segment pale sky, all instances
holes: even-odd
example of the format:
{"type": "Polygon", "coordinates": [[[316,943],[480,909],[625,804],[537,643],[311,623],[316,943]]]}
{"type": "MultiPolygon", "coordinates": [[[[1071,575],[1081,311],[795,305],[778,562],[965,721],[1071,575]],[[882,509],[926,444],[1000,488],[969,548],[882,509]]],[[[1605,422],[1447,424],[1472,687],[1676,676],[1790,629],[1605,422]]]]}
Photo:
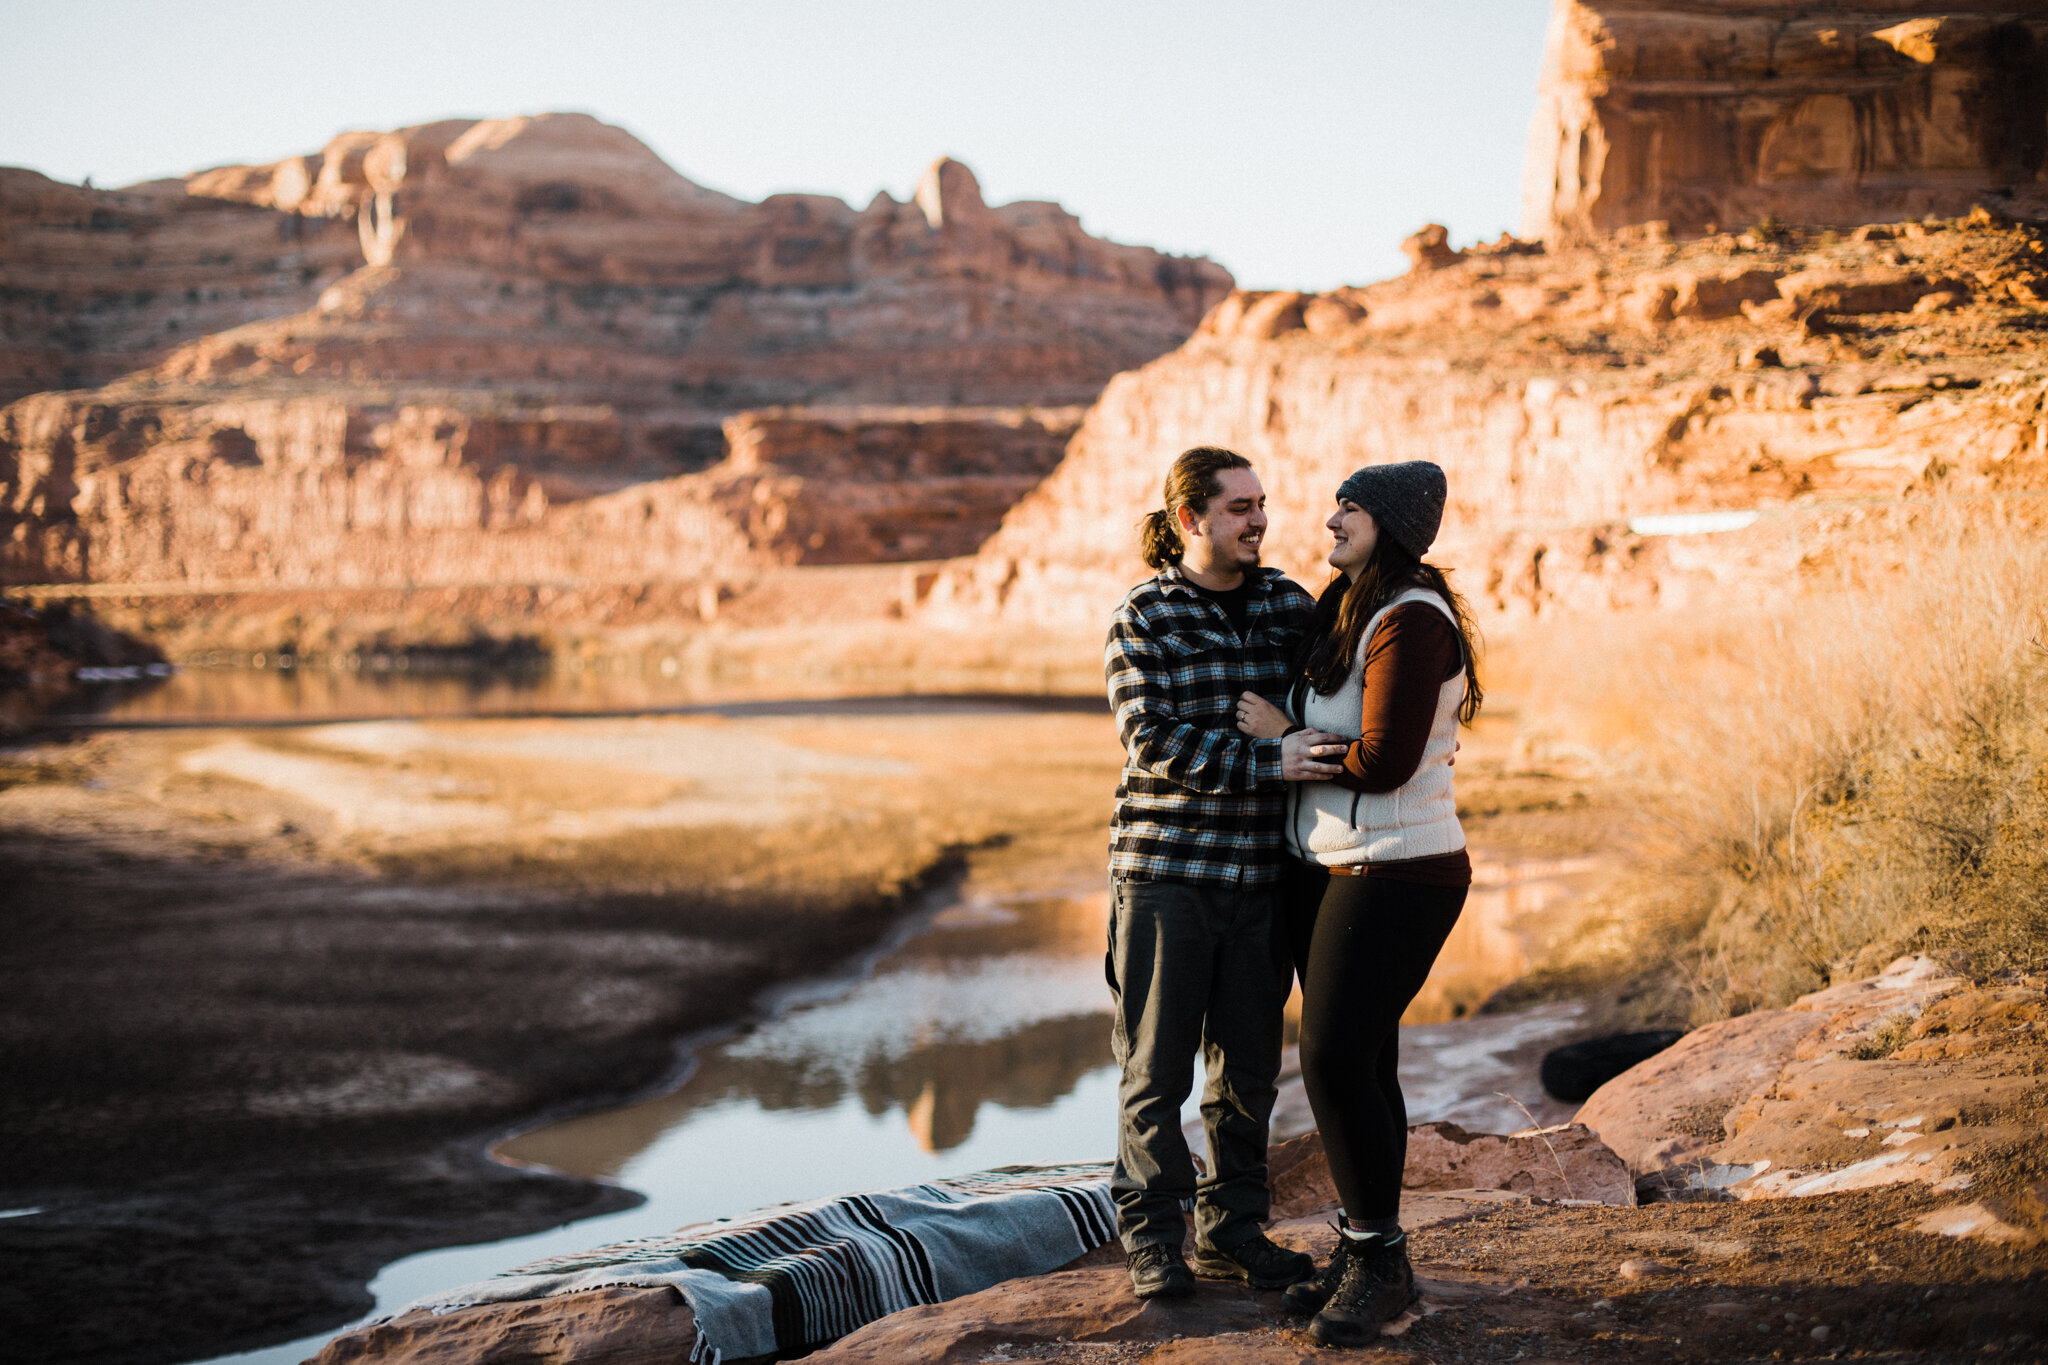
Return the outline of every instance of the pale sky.
{"type": "Polygon", "coordinates": [[[447,117],[581,110],[631,130],[689,179],[752,200],[777,191],[825,192],[862,206],[879,188],[906,199],[927,162],[948,153],[973,167],[990,201],[1056,199],[1098,235],[1221,260],[1246,287],[1325,288],[1399,273],[1398,241],[1428,220],[1446,223],[1459,246],[1517,226],[1521,162],[1541,56],[1549,0],[1118,0],[976,3],[971,0],[554,0],[350,0],[349,4],[289,0],[0,0],[0,162],[107,187],[234,162],[260,163],[315,150],[340,130],[402,126],[447,117]]]}

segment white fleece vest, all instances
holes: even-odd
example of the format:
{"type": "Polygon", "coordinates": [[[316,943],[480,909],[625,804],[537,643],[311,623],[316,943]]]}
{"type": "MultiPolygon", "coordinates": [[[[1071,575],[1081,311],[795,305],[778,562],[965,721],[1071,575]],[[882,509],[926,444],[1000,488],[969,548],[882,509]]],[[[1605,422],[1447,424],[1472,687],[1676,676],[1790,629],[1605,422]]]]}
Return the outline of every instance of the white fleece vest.
{"type": "MultiPolygon", "coordinates": [[[[1465,694],[1467,680],[1462,669],[1440,689],[1431,731],[1416,773],[1402,786],[1388,793],[1358,793],[1328,781],[1291,782],[1286,838],[1289,852],[1302,860],[1329,866],[1426,858],[1454,852],[1466,846],[1453,795],[1451,758],[1457,744],[1458,710],[1465,694]]],[[[1303,714],[1292,718],[1309,727],[1355,739],[1360,735],[1363,703],[1363,663],[1370,641],[1387,613],[1406,602],[1426,602],[1457,623],[1447,604],[1435,592],[1415,587],[1399,594],[1371,617],[1346,681],[1337,693],[1328,696],[1304,688],[1303,714]]]]}

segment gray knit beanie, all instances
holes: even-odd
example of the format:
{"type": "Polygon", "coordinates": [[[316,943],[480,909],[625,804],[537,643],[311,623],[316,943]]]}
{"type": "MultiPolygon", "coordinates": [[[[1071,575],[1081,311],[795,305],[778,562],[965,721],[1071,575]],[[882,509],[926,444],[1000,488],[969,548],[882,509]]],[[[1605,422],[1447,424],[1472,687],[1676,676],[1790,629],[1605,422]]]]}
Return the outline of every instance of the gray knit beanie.
{"type": "Polygon", "coordinates": [[[1439,531],[1447,497],[1447,482],[1441,467],[1426,460],[1363,467],[1350,475],[1339,487],[1335,496],[1354,502],[1372,515],[1382,534],[1388,536],[1420,560],[1427,552],[1439,531]]]}

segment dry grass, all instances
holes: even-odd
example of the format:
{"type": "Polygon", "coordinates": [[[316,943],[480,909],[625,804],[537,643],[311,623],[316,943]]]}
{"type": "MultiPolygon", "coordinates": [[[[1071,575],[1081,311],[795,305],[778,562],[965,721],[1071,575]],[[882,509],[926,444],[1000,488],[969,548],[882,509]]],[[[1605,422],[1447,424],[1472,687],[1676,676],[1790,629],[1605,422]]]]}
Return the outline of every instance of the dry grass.
{"type": "Polygon", "coordinates": [[[1626,947],[1606,954],[1652,983],[1645,1010],[1700,1021],[1784,1003],[1831,981],[1869,973],[1903,951],[1936,951],[1977,976],[2048,965],[2048,536],[2019,524],[1991,525],[1932,512],[1912,539],[1819,569],[1791,602],[1699,620],[1659,617],[1546,626],[1517,633],[1508,651],[1527,732],[1536,744],[1576,751],[1645,791],[1663,837],[1618,908],[1626,947]]]}

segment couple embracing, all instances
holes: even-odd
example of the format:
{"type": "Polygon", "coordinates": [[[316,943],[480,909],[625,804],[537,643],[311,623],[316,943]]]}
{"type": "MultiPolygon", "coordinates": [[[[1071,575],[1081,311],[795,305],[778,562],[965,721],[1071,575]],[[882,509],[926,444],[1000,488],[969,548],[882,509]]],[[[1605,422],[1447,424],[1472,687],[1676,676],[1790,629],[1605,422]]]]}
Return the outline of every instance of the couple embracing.
{"type": "Polygon", "coordinates": [[[1261,561],[1266,495],[1248,460],[1231,451],[1201,446],[1179,456],[1166,479],[1163,506],[1144,519],[1141,548],[1157,574],[1131,591],[1116,612],[1105,651],[1109,693],[1125,752],[1109,854],[1113,901],[1106,966],[1114,1001],[1120,1116],[1113,1190],[1134,1290],[1143,1299],[1191,1294],[1196,1275],[1285,1290],[1289,1309],[1315,1315],[1309,1330],[1326,1345],[1364,1344],[1416,1296],[1398,1213],[1408,1124],[1396,1070],[1398,1020],[1425,981],[1463,906],[1472,876],[1451,790],[1458,725],[1476,715],[1481,696],[1466,605],[1425,556],[1441,523],[1447,489],[1440,467],[1420,461],[1358,469],[1336,489],[1328,561],[1338,572],[1318,600],[1261,561]],[[1282,1049],[1284,1005],[1297,975],[1303,987],[1300,1045],[1303,1076],[1343,1208],[1335,1252],[1325,1267],[1268,1240],[1267,1133],[1282,1049]],[[1198,1052],[1208,1073],[1200,1107],[1211,1160],[1199,1179],[1179,1123],[1198,1052]],[[1192,1269],[1182,1253],[1186,1201],[1196,1220],[1192,1269]]]}

